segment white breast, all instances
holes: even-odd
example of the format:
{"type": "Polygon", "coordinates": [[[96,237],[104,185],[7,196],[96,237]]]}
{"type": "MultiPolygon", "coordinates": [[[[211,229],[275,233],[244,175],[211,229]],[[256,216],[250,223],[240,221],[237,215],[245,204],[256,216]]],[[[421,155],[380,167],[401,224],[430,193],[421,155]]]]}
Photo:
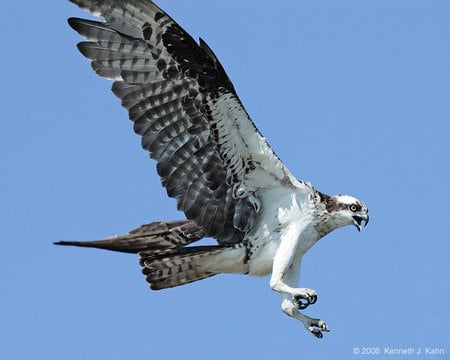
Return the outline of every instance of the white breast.
{"type": "Polygon", "coordinates": [[[255,227],[256,231],[250,234],[247,238],[252,245],[251,252],[251,257],[249,263],[249,275],[264,276],[270,274],[272,271],[273,260],[280,244],[280,237],[283,232],[291,226],[299,226],[302,230],[300,242],[296,242],[299,246],[298,251],[302,253],[306,252],[318,239],[317,233],[314,228],[313,223],[315,208],[314,204],[310,201],[309,192],[302,188],[298,189],[287,188],[280,186],[261,193],[262,205],[262,213],[258,222],[255,227]]]}

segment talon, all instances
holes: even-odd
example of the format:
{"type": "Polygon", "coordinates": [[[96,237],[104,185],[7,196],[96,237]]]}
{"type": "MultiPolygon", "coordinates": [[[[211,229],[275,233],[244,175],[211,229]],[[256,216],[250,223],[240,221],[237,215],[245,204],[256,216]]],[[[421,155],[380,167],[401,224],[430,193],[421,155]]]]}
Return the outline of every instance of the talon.
{"type": "Polygon", "coordinates": [[[305,309],[310,305],[315,304],[317,300],[317,295],[314,290],[308,289],[301,289],[304,290],[304,293],[298,294],[293,296],[294,301],[297,308],[301,310],[305,309]]]}
{"type": "Polygon", "coordinates": [[[323,336],[322,331],[326,332],[330,332],[330,329],[323,320],[315,319],[311,319],[310,325],[307,329],[316,337],[318,338],[322,338],[323,336]]]}
{"type": "Polygon", "coordinates": [[[319,338],[323,338],[323,335],[321,331],[314,327],[310,327],[308,330],[316,337],[319,338]]]}
{"type": "Polygon", "coordinates": [[[299,297],[295,297],[296,305],[297,308],[302,310],[307,308],[311,303],[310,304],[309,299],[304,299],[299,297]]]}

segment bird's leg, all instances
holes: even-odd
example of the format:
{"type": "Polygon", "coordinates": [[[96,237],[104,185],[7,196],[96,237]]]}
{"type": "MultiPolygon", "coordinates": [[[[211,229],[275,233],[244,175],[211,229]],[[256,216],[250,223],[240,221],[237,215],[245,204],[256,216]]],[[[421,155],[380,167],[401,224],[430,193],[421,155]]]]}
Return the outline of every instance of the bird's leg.
{"type": "Polygon", "coordinates": [[[295,288],[288,285],[287,284],[285,273],[283,277],[276,277],[272,276],[270,284],[271,288],[276,291],[284,294],[288,294],[290,299],[296,308],[303,310],[307,308],[310,305],[314,304],[317,300],[317,294],[315,290],[308,288],[295,288]]]}
{"type": "Polygon", "coordinates": [[[323,320],[312,318],[301,313],[298,309],[303,309],[310,305],[315,303],[317,299],[317,295],[314,290],[306,288],[298,288],[292,287],[299,283],[301,260],[303,253],[296,253],[297,246],[288,246],[282,247],[283,243],[282,241],[274,259],[272,275],[270,282],[270,286],[274,290],[282,293],[282,297],[281,308],[284,313],[300,321],[312,334],[318,338],[323,338],[322,331],[330,332],[330,329],[323,320]]]}
{"type": "Polygon", "coordinates": [[[304,288],[296,288],[291,286],[297,284],[298,284],[299,275],[296,276],[296,281],[287,282],[287,278],[294,276],[291,274],[287,277],[287,273],[289,269],[295,268],[298,273],[300,272],[300,263],[303,252],[298,250],[299,240],[298,238],[301,230],[293,225],[291,228],[286,229],[280,238],[280,244],[274,258],[270,285],[272,289],[278,292],[291,295],[293,303],[300,309],[304,309],[317,301],[317,294],[314,289],[304,288]]]}
{"type": "MultiPolygon", "coordinates": [[[[298,310],[303,308],[298,305],[302,304],[301,300],[298,300],[295,295],[293,296],[287,293],[283,293],[282,296],[281,308],[284,313],[300,321],[308,331],[318,338],[322,338],[323,336],[322,331],[330,332],[330,329],[323,320],[312,318],[305,315],[298,310]]],[[[301,257],[299,256],[287,270],[284,277],[286,284],[290,284],[294,285],[298,283],[300,275],[301,257]]],[[[305,289],[305,293],[308,294],[309,289],[305,289]]],[[[305,288],[294,289],[297,290],[302,290],[305,288]]],[[[316,295],[314,299],[318,299],[316,295]]]]}
{"type": "Polygon", "coordinates": [[[322,338],[323,336],[322,331],[330,332],[330,329],[323,320],[312,318],[305,315],[300,312],[297,308],[296,304],[292,300],[289,295],[283,293],[281,307],[283,312],[288,315],[299,320],[303,324],[305,328],[318,338],[322,338]]]}

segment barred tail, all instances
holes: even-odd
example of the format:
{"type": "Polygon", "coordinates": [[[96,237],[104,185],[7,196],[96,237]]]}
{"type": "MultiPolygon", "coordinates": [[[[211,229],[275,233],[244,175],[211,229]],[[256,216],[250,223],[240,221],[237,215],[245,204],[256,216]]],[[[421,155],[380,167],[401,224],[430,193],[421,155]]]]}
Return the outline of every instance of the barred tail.
{"type": "Polygon", "coordinates": [[[146,280],[150,283],[150,288],[156,290],[168,288],[186,284],[213,276],[222,271],[214,270],[214,264],[219,258],[222,252],[231,248],[226,245],[220,245],[218,246],[200,246],[161,250],[152,250],[140,252],[140,265],[143,267],[142,272],[146,276],[146,280]]]}
{"type": "Polygon", "coordinates": [[[204,231],[190,220],[181,220],[183,221],[155,222],[144,225],[124,235],[93,241],[61,241],[54,244],[97,248],[116,251],[139,254],[143,273],[150,284],[150,288],[155,290],[173,287],[186,284],[222,273],[244,273],[249,270],[245,267],[245,249],[237,245],[227,244],[212,246],[186,246],[205,237],[204,231]]]}
{"type": "Polygon", "coordinates": [[[111,237],[99,240],[91,241],[66,241],[54,242],[58,245],[66,245],[97,248],[122,252],[132,253],[136,253],[147,250],[178,248],[185,246],[199,240],[205,236],[205,234],[202,229],[189,220],[180,220],[182,221],[154,222],[143,225],[135,229],[124,235],[111,237]]]}

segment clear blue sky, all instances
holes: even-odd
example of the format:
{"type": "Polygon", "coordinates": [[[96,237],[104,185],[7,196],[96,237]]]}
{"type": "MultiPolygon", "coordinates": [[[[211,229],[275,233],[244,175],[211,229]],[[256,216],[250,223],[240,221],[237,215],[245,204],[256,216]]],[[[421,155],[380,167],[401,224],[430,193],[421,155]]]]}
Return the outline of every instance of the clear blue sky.
{"type": "MultiPolygon", "coordinates": [[[[361,199],[370,207],[371,223],[360,234],[352,227],[338,230],[324,238],[304,257],[301,285],[318,290],[318,302],[305,313],[324,319],[333,330],[320,341],[279,310],[279,295],[269,289],[268,280],[234,275],[219,276],[190,285],[161,292],[148,291],[135,256],[97,250],[55,247],[52,241],[93,239],[123,233],[145,222],[183,218],[160,185],[153,162],[149,161],[117,100],[109,90],[111,83],[96,76],[74,46],[81,38],[67,26],[66,17],[88,15],[66,1],[44,2],[27,0],[3,3],[0,29],[3,36],[0,60],[2,72],[0,167],[1,240],[0,305],[0,359],[270,359],[287,358],[352,359],[354,347],[404,348],[433,347],[445,349],[445,356],[421,356],[432,359],[450,358],[449,203],[450,197],[450,2],[446,0],[414,1],[337,1],[333,0],[305,1],[158,1],[160,5],[195,37],[202,36],[219,56],[253,120],[292,173],[327,193],[349,193],[361,199]]],[[[391,354],[377,358],[396,358],[391,354]]]]}

